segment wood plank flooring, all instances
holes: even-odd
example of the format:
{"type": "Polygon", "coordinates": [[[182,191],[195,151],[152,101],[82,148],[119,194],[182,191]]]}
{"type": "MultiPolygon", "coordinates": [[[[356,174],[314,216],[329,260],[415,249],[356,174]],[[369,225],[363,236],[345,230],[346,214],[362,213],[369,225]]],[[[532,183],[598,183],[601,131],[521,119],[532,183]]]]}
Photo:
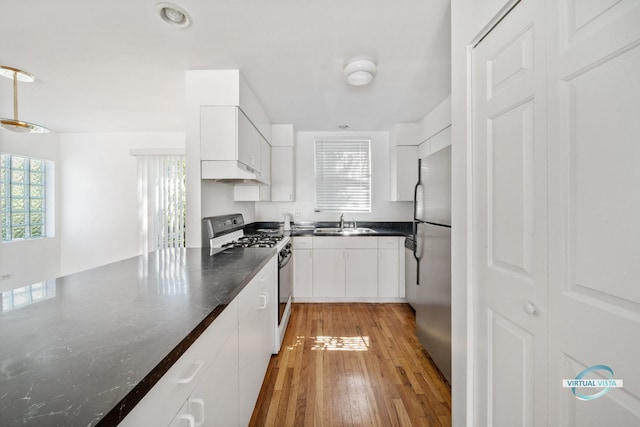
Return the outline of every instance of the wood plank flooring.
{"type": "Polygon", "coordinates": [[[415,315],[408,304],[376,304],[362,303],[326,304],[293,304],[291,318],[280,353],[272,358],[249,426],[380,426],[451,426],[451,389],[415,337],[415,315]]]}

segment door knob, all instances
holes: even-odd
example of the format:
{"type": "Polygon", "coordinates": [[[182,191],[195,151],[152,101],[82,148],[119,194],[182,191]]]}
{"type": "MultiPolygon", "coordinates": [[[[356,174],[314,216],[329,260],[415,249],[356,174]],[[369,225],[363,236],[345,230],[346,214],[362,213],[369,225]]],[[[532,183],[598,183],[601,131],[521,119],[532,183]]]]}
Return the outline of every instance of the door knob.
{"type": "Polygon", "coordinates": [[[526,301],[523,306],[524,309],[527,314],[532,315],[536,314],[537,310],[536,306],[531,302],[530,301],[526,301]]]}

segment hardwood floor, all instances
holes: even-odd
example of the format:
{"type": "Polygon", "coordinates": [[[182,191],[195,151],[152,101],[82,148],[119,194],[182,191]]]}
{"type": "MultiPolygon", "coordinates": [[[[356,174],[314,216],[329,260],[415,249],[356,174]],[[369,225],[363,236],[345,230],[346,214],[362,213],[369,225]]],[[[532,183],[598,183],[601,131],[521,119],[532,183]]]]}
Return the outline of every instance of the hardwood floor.
{"type": "Polygon", "coordinates": [[[294,304],[289,324],[280,353],[272,358],[249,426],[451,426],[451,389],[419,343],[415,334],[415,315],[408,304],[385,304],[350,303],[346,304],[294,304]]]}

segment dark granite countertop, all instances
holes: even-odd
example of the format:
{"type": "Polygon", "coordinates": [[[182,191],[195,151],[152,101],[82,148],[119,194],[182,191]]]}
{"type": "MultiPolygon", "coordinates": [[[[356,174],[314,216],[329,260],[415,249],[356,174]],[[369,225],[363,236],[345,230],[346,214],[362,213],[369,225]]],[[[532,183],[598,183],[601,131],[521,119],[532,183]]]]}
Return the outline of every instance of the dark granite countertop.
{"type": "MultiPolygon", "coordinates": [[[[376,233],[363,233],[355,235],[350,235],[350,237],[356,236],[410,236],[412,233],[412,222],[376,222],[358,221],[356,226],[364,228],[371,228],[376,233]]],[[[313,227],[336,227],[338,223],[334,222],[315,222],[300,224],[292,224],[292,230],[288,234],[292,236],[314,236],[313,227]]],[[[279,232],[283,232],[283,224],[278,222],[255,222],[246,226],[245,230],[247,233],[271,230],[279,232]]],[[[345,222],[345,226],[352,226],[351,220],[345,222]]],[[[324,236],[315,234],[315,236],[324,236]]],[[[333,234],[332,237],[337,237],[333,234]]]]}
{"type": "Polygon", "coordinates": [[[88,426],[117,424],[251,280],[275,253],[275,249],[235,249],[219,250],[211,257],[208,249],[185,249],[181,250],[162,250],[49,281],[45,283],[2,293],[2,312],[0,316],[0,426],[88,426]]]}

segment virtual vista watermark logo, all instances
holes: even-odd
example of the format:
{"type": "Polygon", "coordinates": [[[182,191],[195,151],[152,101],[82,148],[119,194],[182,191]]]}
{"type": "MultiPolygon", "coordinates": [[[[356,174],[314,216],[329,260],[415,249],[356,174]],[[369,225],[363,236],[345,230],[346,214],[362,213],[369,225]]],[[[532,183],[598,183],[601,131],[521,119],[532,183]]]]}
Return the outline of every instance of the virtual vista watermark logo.
{"type": "Polygon", "coordinates": [[[607,365],[596,365],[585,369],[576,376],[575,379],[563,379],[562,382],[564,388],[570,388],[575,397],[580,400],[586,401],[595,399],[603,396],[608,393],[611,388],[623,388],[623,379],[613,379],[614,374],[613,370],[607,365]],[[600,390],[592,394],[583,394],[575,389],[587,388],[600,389],[600,390]],[[588,374],[597,372],[601,372],[608,378],[585,378],[588,374]]]}

